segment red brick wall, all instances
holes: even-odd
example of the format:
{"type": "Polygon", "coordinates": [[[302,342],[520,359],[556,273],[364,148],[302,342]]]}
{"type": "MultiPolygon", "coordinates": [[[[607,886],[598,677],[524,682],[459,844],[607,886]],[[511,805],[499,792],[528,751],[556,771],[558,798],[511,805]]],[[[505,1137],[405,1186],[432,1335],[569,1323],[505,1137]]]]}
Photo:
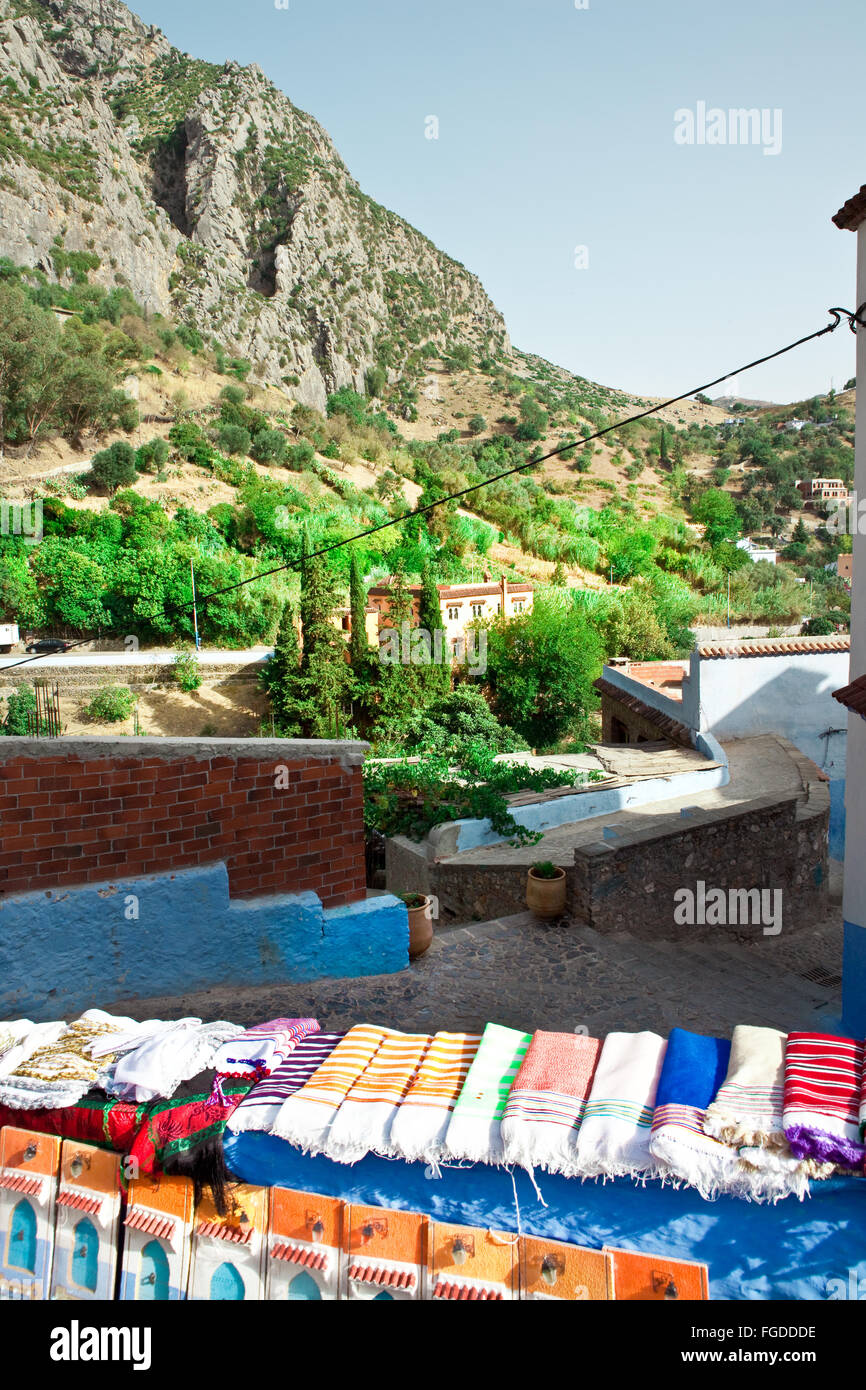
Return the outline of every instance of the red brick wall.
{"type": "Polygon", "coordinates": [[[275,758],[232,756],[123,757],[110,755],[77,757],[46,742],[44,756],[7,756],[0,764],[0,893],[21,892],[170,871],[225,860],[233,898],[312,889],[328,907],[361,899],[365,893],[361,768],[325,758],[275,758]],[[275,787],[276,767],[287,767],[284,790],[275,787]]]}

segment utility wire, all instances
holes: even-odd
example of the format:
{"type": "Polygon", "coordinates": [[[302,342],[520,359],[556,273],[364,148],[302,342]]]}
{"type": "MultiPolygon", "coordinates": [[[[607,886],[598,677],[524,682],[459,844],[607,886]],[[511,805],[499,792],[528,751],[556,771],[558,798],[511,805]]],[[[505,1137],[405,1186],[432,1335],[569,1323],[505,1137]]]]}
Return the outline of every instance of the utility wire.
{"type": "MultiPolygon", "coordinates": [[[[325,555],[391,528],[426,515],[434,510],[515,475],[534,468],[576,446],[576,441],[558,447],[539,457],[533,459],[379,524],[348,538],[330,543],[310,552],[299,560],[290,561],[228,586],[198,595],[198,604],[202,608],[209,600],[229,594],[264,579],[286,571],[300,569],[305,561],[325,555]]],[[[585,445],[718,385],[727,380],[782,356],[809,342],[834,332],[845,317],[852,332],[856,332],[855,324],[866,328],[863,312],[866,308],[864,303],[855,312],[836,307],[828,310],[833,322],[785,346],[711,380],[601,429],[583,439],[585,445]]],[[[192,607],[191,603],[164,605],[152,614],[139,615],[145,620],[158,615],[166,616],[190,611],[192,607]]],[[[8,670],[42,659],[52,653],[41,653],[30,656],[1,669],[8,670]]],[[[83,645],[94,639],[86,638],[68,644],[67,650],[83,645]]]]}

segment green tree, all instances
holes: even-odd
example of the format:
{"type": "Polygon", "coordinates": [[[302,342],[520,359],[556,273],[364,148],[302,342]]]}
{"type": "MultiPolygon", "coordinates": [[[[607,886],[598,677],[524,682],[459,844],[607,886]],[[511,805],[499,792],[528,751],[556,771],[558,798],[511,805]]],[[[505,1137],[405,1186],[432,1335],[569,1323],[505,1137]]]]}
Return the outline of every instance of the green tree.
{"type": "Polygon", "coordinates": [[[91,464],[91,474],[96,483],[111,494],[135,481],[137,474],[135,451],[127,441],[120,440],[94,455],[91,464]]]}
{"type": "Polygon", "coordinates": [[[525,394],[521,400],[520,405],[520,418],[515,430],[515,439],[531,442],[541,440],[546,434],[548,423],[548,414],[533,395],[525,394]]]}
{"type": "Polygon", "coordinates": [[[730,494],[719,489],[709,488],[701,496],[693,507],[693,515],[696,521],[704,525],[704,539],[711,547],[723,541],[736,540],[740,534],[740,521],[734,501],[730,494]]]}
{"type": "Polygon", "coordinates": [[[429,665],[419,667],[420,686],[428,698],[442,697],[451,688],[451,673],[450,656],[441,609],[441,603],[438,585],[432,566],[427,562],[422,572],[422,581],[419,605],[419,627],[429,634],[431,660],[429,665]],[[436,662],[436,632],[441,634],[440,641],[443,660],[436,662]]]}
{"type": "Polygon", "coordinates": [[[244,457],[249,454],[252,442],[250,433],[244,426],[226,423],[221,423],[218,428],[216,436],[218,446],[224,453],[238,457],[244,457]]]}
{"type": "Polygon", "coordinates": [[[535,748],[548,748],[569,735],[585,737],[588,730],[588,715],[599,703],[592,684],[602,668],[602,645],[598,632],[581,611],[564,603],[538,598],[528,615],[493,622],[488,633],[488,677],[494,708],[500,720],[517,731],[535,748]]]}
{"type": "Polygon", "coordinates": [[[286,437],[280,429],[263,429],[256,434],[253,440],[250,451],[252,457],[259,463],[279,465],[285,460],[287,445],[286,437]]]}
{"type": "Polygon", "coordinates": [[[309,704],[309,714],[305,722],[304,734],[316,738],[338,738],[346,725],[346,711],[352,683],[346,645],[333,621],[333,614],[338,602],[335,578],[324,557],[313,555],[309,532],[305,530],[303,539],[300,612],[302,629],[302,652],[300,670],[302,694],[309,704]]]}

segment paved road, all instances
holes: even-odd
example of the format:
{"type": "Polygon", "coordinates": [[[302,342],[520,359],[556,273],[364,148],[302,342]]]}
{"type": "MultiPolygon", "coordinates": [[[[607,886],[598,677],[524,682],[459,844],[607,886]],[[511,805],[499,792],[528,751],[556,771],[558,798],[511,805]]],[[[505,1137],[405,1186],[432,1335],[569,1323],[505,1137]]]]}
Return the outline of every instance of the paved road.
{"type": "Polygon", "coordinates": [[[627,932],[605,937],[586,927],[543,923],[526,913],[495,921],[440,930],[429,953],[398,974],[282,985],[224,987],[176,997],[113,1001],[95,998],[93,1003],[136,1018],[193,1016],[228,1019],[246,1026],[279,1016],[316,1016],[324,1029],[342,1030],[362,1021],[409,1031],[477,1030],[490,1020],[525,1030],[573,1031],[580,1028],[602,1037],[611,1031],[651,1029],[665,1035],[674,1024],[709,1034],[729,1036],[737,1022],[785,1029],[814,1028],[840,1014],[842,923],[838,906],[832,906],[825,920],[806,930],[746,945],[727,944],[721,931],[718,942],[647,943],[634,940],[627,932]]]}
{"type": "MultiPolygon", "coordinates": [[[[78,668],[111,667],[122,668],[170,664],[177,654],[177,648],[152,648],[140,650],[134,653],[121,651],[97,651],[81,649],[74,649],[66,653],[39,657],[39,666],[56,670],[72,667],[78,668]]],[[[272,647],[261,646],[250,649],[235,650],[204,648],[199,651],[198,660],[201,665],[241,665],[261,663],[274,651],[272,647]]],[[[23,646],[14,653],[0,657],[0,671],[19,662],[28,655],[23,646]]]]}

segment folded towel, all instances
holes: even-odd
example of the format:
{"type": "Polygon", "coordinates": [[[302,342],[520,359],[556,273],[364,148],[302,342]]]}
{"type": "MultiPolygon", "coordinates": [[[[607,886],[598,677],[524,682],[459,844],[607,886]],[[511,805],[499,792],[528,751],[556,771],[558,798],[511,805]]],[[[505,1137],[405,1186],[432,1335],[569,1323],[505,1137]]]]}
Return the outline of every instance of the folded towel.
{"type": "Polygon", "coordinates": [[[436,1034],[392,1121],[389,1140],[391,1151],[409,1161],[423,1160],[436,1161],[444,1155],[445,1137],[454,1108],[480,1044],[481,1035],[441,1032],[436,1034]]]}
{"type": "Polygon", "coordinates": [[[272,1132],[308,1153],[317,1154],[324,1150],[331,1124],[340,1106],[377,1051],[386,1034],[385,1029],[368,1025],[355,1025],[346,1035],[301,1089],[288,1097],[281,1106],[274,1122],[272,1132]]]}
{"type": "Polygon", "coordinates": [[[727,1075],[715,1099],[708,1109],[704,1121],[704,1132],[733,1146],[787,1148],[783,1125],[784,1065],[786,1034],[772,1028],[738,1025],[733,1032],[727,1075]]]}
{"type": "Polygon", "coordinates": [[[328,1157],[343,1163],[356,1163],[369,1152],[387,1156],[394,1152],[389,1143],[391,1125],[399,1105],[416,1075],[432,1040],[428,1035],[406,1034],[388,1030],[370,1062],[348,1092],[331,1124],[324,1150],[328,1157]]]}
{"type": "Polygon", "coordinates": [[[785,1063],[783,1124],[794,1157],[860,1169],[866,1158],[866,1147],[861,1140],[859,1115],[864,1076],[864,1042],[813,1032],[795,1032],[788,1035],[785,1063]]]}
{"type": "Polygon", "coordinates": [[[471,1065],[448,1127],[445,1143],[446,1155],[461,1159],[498,1163],[503,1160],[504,1154],[501,1132],[501,1123],[510,1090],[532,1038],[531,1034],[489,1023],[486,1027],[476,1056],[471,1065]]]}
{"type": "Polygon", "coordinates": [[[280,1018],[251,1028],[225,1043],[216,1054],[213,1065],[220,1074],[259,1080],[270,1075],[289,1055],[300,1040],[320,1029],[317,1020],[310,1018],[280,1018]]]}
{"type": "Polygon", "coordinates": [[[271,1132],[281,1107],[288,1097],[302,1088],[316,1071],[328,1058],[346,1034],[315,1032],[302,1039],[283,1063],[266,1078],[254,1086],[231,1117],[228,1127],[232,1133],[259,1131],[271,1132]]]}
{"type": "Polygon", "coordinates": [[[577,1139],[577,1172],[587,1176],[612,1176],[650,1172],[655,1166],[650,1150],[651,1127],[659,1078],[667,1045],[662,1037],[649,1031],[637,1033],[614,1032],[608,1035],[603,1045],[577,1139]]]}
{"type": "Polygon", "coordinates": [[[159,1030],[151,1033],[140,1046],[120,1057],[113,1069],[111,1077],[103,1084],[108,1092],[125,1100],[142,1103],[159,1098],[171,1098],[183,1081],[213,1067],[217,1053],[228,1039],[238,1035],[238,1026],[226,1020],[204,1023],[198,1018],[186,1018],[162,1024],[159,1030]]]}
{"type": "Polygon", "coordinates": [[[756,1198],[764,1196],[775,1199],[794,1193],[802,1199],[809,1191],[808,1178],[828,1175],[817,1163],[794,1158],[784,1134],[783,1118],[784,1073],[786,1034],[771,1028],[739,1025],[733,1031],[730,1060],[725,1080],[704,1118],[703,1132],[737,1148],[744,1181],[756,1198]]]}
{"type": "Polygon", "coordinates": [[[675,1027],[670,1034],[658,1085],[650,1142],[650,1151],[663,1175],[688,1182],[709,1199],[726,1190],[736,1190],[739,1173],[736,1151],[703,1132],[704,1114],[713,1101],[726,1075],[731,1047],[729,1040],[698,1035],[675,1027]]]}
{"type": "Polygon", "coordinates": [[[16,1109],[53,1109],[75,1104],[91,1087],[101,1084],[110,1077],[114,1062],[113,1054],[95,1060],[90,1049],[100,1041],[127,1034],[136,1027],[133,1019],[113,1016],[93,1008],[65,1027],[61,1033],[44,1041],[8,1075],[0,1076],[0,1104],[16,1109]]]}
{"type": "Polygon", "coordinates": [[[536,1031],[509,1093],[501,1122],[501,1134],[505,1162],[519,1164],[531,1171],[536,1165],[551,1173],[574,1174],[577,1170],[577,1136],[602,1044],[600,1040],[577,1034],[536,1031]]]}
{"type": "Polygon", "coordinates": [[[22,1019],[0,1023],[0,1078],[9,1075],[32,1056],[38,1049],[57,1040],[66,1029],[66,1022],[60,1021],[38,1024],[26,1019],[22,1019]]]}

